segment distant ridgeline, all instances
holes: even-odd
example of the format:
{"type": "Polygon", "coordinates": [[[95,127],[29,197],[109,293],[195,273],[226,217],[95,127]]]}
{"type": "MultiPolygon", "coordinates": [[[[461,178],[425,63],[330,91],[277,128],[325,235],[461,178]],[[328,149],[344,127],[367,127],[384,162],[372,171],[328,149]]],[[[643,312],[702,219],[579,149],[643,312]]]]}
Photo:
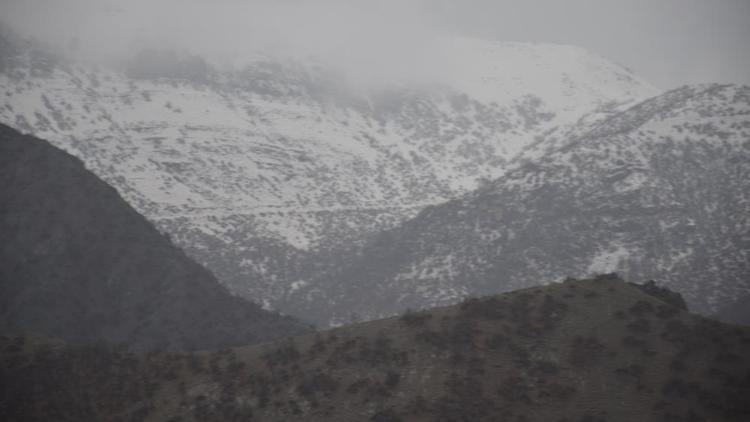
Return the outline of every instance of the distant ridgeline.
{"type": "Polygon", "coordinates": [[[319,421],[334,422],[371,421],[480,422],[484,421],[565,422],[698,421],[747,422],[750,418],[750,329],[709,320],[686,312],[679,297],[653,287],[629,284],[612,275],[592,279],[557,283],[489,297],[469,299],[457,305],[305,335],[279,342],[206,353],[131,355],[99,347],[70,347],[33,337],[0,337],[0,414],[7,420],[39,421],[56,420],[170,421],[319,421]]]}
{"type": "MultiPolygon", "coordinates": [[[[575,46],[537,43],[498,42],[450,36],[438,40],[442,54],[461,65],[461,74],[448,84],[397,84],[368,89],[351,87],[339,70],[314,58],[288,58],[259,53],[235,68],[221,68],[187,53],[149,48],[116,65],[95,64],[53,54],[42,46],[18,38],[0,27],[0,122],[46,140],[81,159],[88,169],[119,191],[123,198],[236,294],[277,310],[324,324],[345,322],[355,312],[368,319],[417,305],[386,299],[393,307],[364,312],[354,298],[337,299],[320,280],[329,280],[369,238],[414,217],[428,205],[437,205],[475,189],[481,180],[494,180],[526,146],[557,137],[660,92],[621,66],[575,46]],[[348,307],[334,310],[337,315],[323,315],[334,300],[348,307]]],[[[490,291],[440,290],[455,301],[466,295],[490,291]]],[[[369,291],[353,280],[354,293],[369,291]]],[[[423,305],[436,304],[431,296],[423,305]]]]}
{"type": "MultiPolygon", "coordinates": [[[[688,310],[687,306],[682,296],[678,293],[663,287],[659,287],[652,279],[643,284],[629,283],[632,285],[640,289],[645,293],[657,298],[680,309],[688,310]]],[[[618,277],[615,273],[614,277],[618,277]]]]}
{"type": "Polygon", "coordinates": [[[504,175],[461,197],[422,210],[416,217],[367,238],[362,247],[351,252],[341,267],[320,275],[292,293],[282,309],[292,309],[322,324],[346,322],[353,311],[365,319],[394,315],[406,308],[418,309],[453,303],[468,295],[488,295],[536,285],[542,280],[561,280],[566,276],[583,277],[599,273],[617,272],[633,282],[652,280],[682,294],[691,311],[739,322],[749,320],[746,305],[750,290],[750,87],[712,84],[675,89],[599,120],[573,135],[544,137],[509,164],[504,175]]]}
{"type": "Polygon", "coordinates": [[[4,125],[0,125],[0,308],[0,333],[32,333],[59,338],[72,343],[105,343],[121,345],[136,350],[188,350],[209,349],[254,343],[306,332],[310,329],[293,319],[268,312],[256,305],[231,295],[208,271],[190,259],[123,200],[114,189],[86,170],[80,160],[38,139],[23,135],[4,125]]]}
{"type": "Polygon", "coordinates": [[[98,66],[59,57],[0,28],[0,84],[3,88],[0,122],[43,138],[81,159],[88,169],[119,191],[123,198],[237,295],[325,327],[389,316],[405,311],[453,304],[468,296],[495,294],[554,280],[616,271],[631,281],[654,280],[682,294],[692,311],[736,321],[747,321],[746,304],[750,293],[750,140],[750,87],[713,84],[681,87],[663,94],[626,69],[577,47],[534,43],[507,43],[455,37],[440,40],[447,56],[466,65],[451,86],[392,86],[370,91],[352,90],[334,69],[312,59],[294,60],[260,54],[238,70],[219,69],[190,54],[151,49],[143,50],[121,66],[98,66]]]}

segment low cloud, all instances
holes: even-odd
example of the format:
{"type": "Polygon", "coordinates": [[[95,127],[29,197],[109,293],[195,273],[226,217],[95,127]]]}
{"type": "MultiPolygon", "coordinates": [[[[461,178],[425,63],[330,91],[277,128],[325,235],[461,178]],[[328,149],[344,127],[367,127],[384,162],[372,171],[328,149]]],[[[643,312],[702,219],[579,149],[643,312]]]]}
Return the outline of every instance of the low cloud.
{"type": "Polygon", "coordinates": [[[258,53],[294,56],[315,56],[321,61],[344,69],[349,77],[367,83],[378,83],[384,81],[441,80],[446,67],[464,65],[453,62],[438,38],[449,32],[472,35],[493,40],[571,43],[581,46],[630,67],[656,85],[667,88],[686,83],[715,82],[750,83],[750,57],[745,52],[750,34],[750,3],[746,0],[627,0],[323,0],[0,0],[0,20],[22,33],[47,41],[64,51],[99,60],[115,60],[130,56],[144,48],[168,48],[200,55],[219,65],[240,65],[258,53]]]}
{"type": "Polygon", "coordinates": [[[407,81],[432,77],[440,67],[436,61],[441,55],[438,39],[441,33],[428,9],[428,2],[420,0],[391,0],[377,1],[355,0],[212,0],[130,0],[126,2],[110,0],[1,0],[3,20],[17,31],[47,42],[64,51],[99,60],[117,60],[128,57],[145,48],[174,49],[200,55],[221,66],[239,66],[258,53],[294,57],[314,57],[322,62],[342,69],[352,78],[365,83],[379,81],[407,81]]]}

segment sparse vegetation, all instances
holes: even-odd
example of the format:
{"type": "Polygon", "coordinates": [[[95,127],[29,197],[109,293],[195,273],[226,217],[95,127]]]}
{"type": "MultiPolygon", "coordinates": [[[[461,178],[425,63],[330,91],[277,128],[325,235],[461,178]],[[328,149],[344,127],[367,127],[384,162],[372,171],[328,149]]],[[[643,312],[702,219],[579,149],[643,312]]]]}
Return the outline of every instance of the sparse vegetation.
{"type": "Polygon", "coordinates": [[[69,418],[95,420],[100,414],[115,415],[123,420],[220,421],[279,420],[298,421],[482,421],[486,420],[537,421],[631,421],[646,413],[659,420],[720,420],[744,422],[750,414],[745,392],[750,391],[750,365],[744,357],[750,348],[750,334],[746,329],[714,323],[679,311],[666,319],[658,315],[662,303],[622,284],[610,285],[590,280],[550,286],[485,299],[470,299],[463,304],[402,317],[352,326],[264,345],[206,353],[133,355],[110,347],[74,348],[61,344],[21,337],[0,338],[0,374],[4,384],[0,409],[2,415],[24,415],[25,420],[48,420],[55,408],[69,418]],[[569,291],[595,292],[596,306],[583,293],[564,300],[569,291]],[[640,406],[619,406],[623,399],[640,406]],[[31,391],[47,391],[44,396],[32,396],[31,391]],[[612,308],[626,309],[618,318],[612,308]],[[21,397],[36,397],[29,403],[21,397]]]}

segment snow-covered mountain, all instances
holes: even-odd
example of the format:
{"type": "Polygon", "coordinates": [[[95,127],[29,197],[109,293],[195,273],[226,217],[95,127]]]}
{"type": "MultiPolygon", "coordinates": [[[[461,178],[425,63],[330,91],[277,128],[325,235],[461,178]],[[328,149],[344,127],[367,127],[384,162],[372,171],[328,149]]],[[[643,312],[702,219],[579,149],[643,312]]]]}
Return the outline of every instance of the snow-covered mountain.
{"type": "Polygon", "coordinates": [[[616,271],[632,281],[654,280],[682,294],[692,310],[712,314],[750,292],[750,91],[750,87],[707,85],[680,88],[649,100],[599,122],[582,135],[540,143],[509,165],[505,175],[468,195],[439,206],[428,207],[414,219],[372,238],[363,249],[352,255],[350,264],[295,292],[296,302],[286,305],[320,321],[338,323],[350,321],[353,311],[361,318],[375,318],[408,309],[453,303],[468,295],[481,295],[527,287],[541,281],[616,271]]]}
{"type": "Polygon", "coordinates": [[[653,95],[658,91],[623,68],[574,46],[490,42],[461,38],[445,39],[445,52],[454,65],[455,84],[395,86],[365,92],[350,90],[341,74],[320,64],[261,56],[241,70],[217,71],[198,58],[157,51],[144,52],[119,70],[62,60],[31,45],[4,39],[0,80],[3,98],[0,121],[48,140],[83,160],[92,171],[116,188],[128,202],[237,292],[273,306],[285,293],[306,283],[294,269],[313,252],[349,246],[368,234],[390,228],[423,209],[474,189],[479,181],[501,176],[508,160],[547,134],[565,131],[584,115],[602,115],[653,95]]]}

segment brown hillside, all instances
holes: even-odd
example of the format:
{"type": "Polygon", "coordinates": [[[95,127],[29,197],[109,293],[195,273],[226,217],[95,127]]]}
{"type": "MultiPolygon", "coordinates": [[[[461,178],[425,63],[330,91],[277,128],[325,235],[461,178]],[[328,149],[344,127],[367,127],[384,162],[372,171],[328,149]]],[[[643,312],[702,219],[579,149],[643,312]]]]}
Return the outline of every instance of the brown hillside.
{"type": "Polygon", "coordinates": [[[548,422],[687,421],[750,421],[750,329],[707,320],[666,303],[611,275],[523,290],[484,299],[470,299],[459,305],[326,331],[280,342],[203,354],[153,354],[140,360],[128,355],[91,349],[69,349],[10,339],[3,341],[3,380],[12,382],[15,388],[5,387],[0,413],[7,420],[48,420],[53,414],[58,420],[259,421],[538,421],[548,422]],[[22,395],[33,400],[14,400],[22,395]]]}

